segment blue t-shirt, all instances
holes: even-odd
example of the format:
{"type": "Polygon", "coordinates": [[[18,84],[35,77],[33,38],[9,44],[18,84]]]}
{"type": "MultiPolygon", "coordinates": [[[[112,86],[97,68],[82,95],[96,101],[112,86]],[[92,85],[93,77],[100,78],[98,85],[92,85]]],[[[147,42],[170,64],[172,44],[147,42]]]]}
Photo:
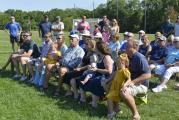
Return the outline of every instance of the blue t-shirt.
{"type": "Polygon", "coordinates": [[[121,50],[120,49],[121,46],[119,41],[113,42],[115,41],[110,41],[109,43],[109,47],[112,52],[117,50],[121,50]]]}
{"type": "Polygon", "coordinates": [[[165,63],[168,64],[172,64],[176,62],[177,61],[179,61],[179,49],[174,48],[168,53],[165,63]]]}
{"type": "Polygon", "coordinates": [[[166,23],[161,26],[163,27],[161,27],[164,32],[164,33],[168,34],[169,33],[173,30],[174,30],[174,25],[171,23],[166,23]]]}
{"type": "Polygon", "coordinates": [[[126,49],[127,41],[124,41],[121,45],[121,46],[120,50],[123,51],[127,50],[126,49]]]}
{"type": "Polygon", "coordinates": [[[51,32],[51,28],[52,24],[50,22],[46,22],[44,21],[40,23],[39,26],[40,31],[41,29],[42,34],[42,38],[44,38],[45,34],[49,32],[51,32]]]}
{"type": "Polygon", "coordinates": [[[20,32],[21,27],[19,23],[17,22],[15,22],[13,23],[10,22],[4,27],[9,30],[10,34],[10,36],[15,37],[17,37],[19,32],[20,32]]]}
{"type": "Polygon", "coordinates": [[[140,45],[138,51],[140,53],[144,55],[145,56],[148,50],[149,46],[144,47],[143,45],[140,45]]]}
{"type": "Polygon", "coordinates": [[[158,42],[154,40],[150,42],[150,44],[152,48],[152,49],[157,46],[158,46],[158,42]]]}
{"type": "Polygon", "coordinates": [[[156,61],[161,59],[167,56],[167,51],[166,47],[161,48],[160,46],[157,46],[153,48],[150,54],[151,55],[150,60],[152,60],[156,61]]]}
{"type": "MultiPolygon", "coordinates": [[[[131,74],[131,80],[133,80],[137,78],[143,74],[151,73],[148,63],[145,57],[145,56],[138,52],[136,52],[136,54],[135,52],[131,58],[129,58],[130,63],[129,61],[129,70],[131,74]]],[[[148,87],[149,85],[149,80],[145,80],[142,84],[148,87]]]]}

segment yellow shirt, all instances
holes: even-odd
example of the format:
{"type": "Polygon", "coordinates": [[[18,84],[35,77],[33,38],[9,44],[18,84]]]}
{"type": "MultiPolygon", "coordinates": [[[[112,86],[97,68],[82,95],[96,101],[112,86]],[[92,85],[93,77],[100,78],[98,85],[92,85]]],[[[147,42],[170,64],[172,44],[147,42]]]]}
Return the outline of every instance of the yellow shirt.
{"type": "Polygon", "coordinates": [[[47,55],[47,57],[44,62],[46,64],[56,64],[58,61],[58,57],[62,56],[61,55],[61,53],[62,52],[58,51],[56,53],[52,55],[51,53],[47,55]]]}
{"type": "Polygon", "coordinates": [[[114,78],[112,81],[112,82],[109,92],[106,97],[109,99],[110,99],[115,102],[119,102],[120,98],[120,91],[124,84],[128,79],[129,77],[130,79],[130,73],[128,69],[129,68],[124,68],[126,69],[121,69],[116,71],[114,78]]]}

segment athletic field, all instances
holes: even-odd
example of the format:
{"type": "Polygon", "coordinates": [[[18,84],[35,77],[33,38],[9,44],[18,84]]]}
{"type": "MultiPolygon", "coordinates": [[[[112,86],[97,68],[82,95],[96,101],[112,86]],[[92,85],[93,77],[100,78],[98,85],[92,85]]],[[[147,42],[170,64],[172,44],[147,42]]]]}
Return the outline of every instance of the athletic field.
{"type": "MultiPolygon", "coordinates": [[[[58,98],[53,98],[53,93],[55,89],[56,83],[57,85],[56,79],[52,77],[50,85],[50,89],[46,95],[42,93],[35,87],[27,83],[11,79],[14,74],[10,70],[10,65],[6,71],[0,72],[0,120],[105,120],[107,112],[106,101],[100,101],[98,109],[92,109],[89,104],[81,105],[79,104],[71,98],[67,98],[63,96],[64,94],[64,90],[62,96],[58,98]]],[[[142,120],[179,120],[179,91],[174,90],[173,87],[175,81],[171,80],[166,91],[159,93],[154,94],[149,89],[148,98],[148,104],[139,105],[138,107],[142,120]]],[[[6,32],[0,31],[0,68],[6,62],[11,51],[11,47],[9,42],[9,38],[6,32]]],[[[116,118],[116,120],[131,120],[131,112],[125,104],[121,103],[121,108],[124,114],[119,114],[116,118]]],[[[40,44],[40,40],[37,32],[33,32],[33,40],[36,40],[37,43],[40,44]]],[[[153,87],[158,83],[157,79],[153,78],[150,85],[153,87]]],[[[90,97],[88,97],[88,101],[90,101],[90,97]]],[[[68,38],[68,35],[65,36],[68,38]]]]}

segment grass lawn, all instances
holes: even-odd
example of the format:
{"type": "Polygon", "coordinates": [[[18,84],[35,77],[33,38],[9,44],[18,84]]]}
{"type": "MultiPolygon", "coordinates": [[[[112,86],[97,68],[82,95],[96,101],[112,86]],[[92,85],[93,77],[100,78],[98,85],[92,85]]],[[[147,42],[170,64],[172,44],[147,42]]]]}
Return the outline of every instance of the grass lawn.
{"type": "MultiPolygon", "coordinates": [[[[84,105],[80,105],[76,102],[71,99],[73,98],[58,97],[60,98],[53,98],[52,96],[56,83],[57,82],[52,81],[51,83],[49,92],[46,94],[41,93],[38,89],[33,86],[26,83],[21,82],[12,79],[13,74],[10,70],[9,66],[6,71],[0,73],[0,120],[102,120],[106,119],[107,110],[105,101],[100,102],[99,108],[95,110],[91,108],[89,104],[84,105]]],[[[173,85],[175,81],[171,80],[169,83],[167,90],[161,93],[155,94],[149,90],[148,97],[148,105],[139,105],[138,108],[142,118],[142,120],[179,120],[179,91],[173,90],[173,85]]],[[[0,63],[0,68],[6,62],[10,53],[11,48],[7,34],[0,30],[0,56],[1,54],[0,63]]],[[[123,114],[117,116],[116,120],[124,120],[131,119],[131,113],[129,109],[122,102],[121,107],[123,111],[123,114]]],[[[40,39],[36,36],[38,36],[37,32],[33,32],[33,36],[34,40],[38,40],[37,43],[40,43],[40,39]]],[[[151,81],[151,87],[155,86],[158,82],[154,77],[151,81]]],[[[90,97],[88,99],[90,102],[90,97]]],[[[52,80],[55,80],[53,77],[52,80]]]]}

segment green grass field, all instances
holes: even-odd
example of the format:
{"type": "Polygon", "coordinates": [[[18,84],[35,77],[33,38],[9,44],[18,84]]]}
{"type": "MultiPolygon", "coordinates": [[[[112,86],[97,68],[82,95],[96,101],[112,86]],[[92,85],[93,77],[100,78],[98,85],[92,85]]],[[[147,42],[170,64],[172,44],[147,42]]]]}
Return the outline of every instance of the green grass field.
{"type": "MultiPolygon", "coordinates": [[[[89,104],[84,105],[80,105],[71,98],[66,98],[62,96],[58,98],[52,98],[52,94],[55,88],[56,83],[55,81],[51,82],[50,89],[47,94],[40,93],[38,89],[33,86],[26,83],[21,82],[12,79],[13,74],[10,70],[9,66],[6,71],[0,73],[0,120],[102,120],[106,119],[107,110],[105,101],[101,101],[99,104],[99,108],[95,110],[91,108],[89,104]]],[[[161,93],[155,94],[149,90],[148,97],[148,105],[139,105],[138,108],[142,118],[142,120],[179,120],[179,92],[173,89],[174,80],[170,80],[167,90],[161,93]]],[[[2,31],[0,31],[0,56],[1,54],[0,63],[0,68],[6,62],[10,53],[11,48],[8,35],[2,31]]],[[[126,120],[131,119],[131,114],[130,110],[122,102],[121,107],[123,111],[123,114],[117,116],[116,120],[126,120]]],[[[151,87],[155,86],[159,82],[155,78],[151,80],[151,87]]],[[[37,32],[33,32],[33,39],[38,40],[37,43],[40,43],[37,32]]],[[[53,77],[52,80],[56,80],[53,77]]],[[[90,102],[90,97],[88,99],[90,102]]]]}

